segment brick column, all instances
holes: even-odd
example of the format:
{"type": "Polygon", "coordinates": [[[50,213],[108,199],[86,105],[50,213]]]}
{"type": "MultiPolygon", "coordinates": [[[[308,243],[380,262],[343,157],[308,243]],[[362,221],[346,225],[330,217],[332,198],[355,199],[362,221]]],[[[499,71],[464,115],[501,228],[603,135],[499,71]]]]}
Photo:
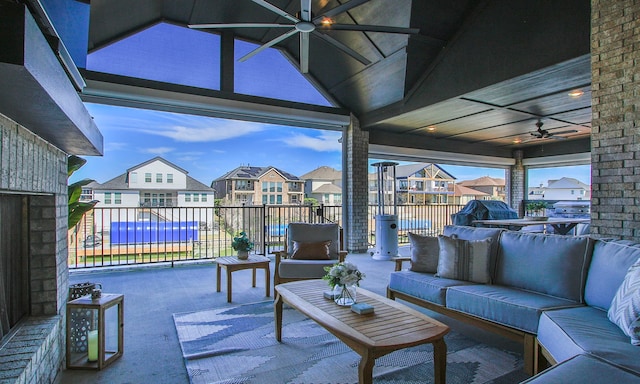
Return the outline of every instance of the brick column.
{"type": "Polygon", "coordinates": [[[506,198],[506,202],[515,210],[522,213],[521,207],[522,201],[526,195],[526,183],[525,178],[526,172],[522,163],[523,155],[523,150],[514,150],[513,155],[516,162],[506,172],[506,191],[508,195],[506,198]]]}
{"type": "Polygon", "coordinates": [[[591,233],[597,236],[609,236],[640,241],[640,106],[638,106],[640,83],[640,43],[640,2],[632,0],[592,0],[591,48],[592,78],[592,192],[591,233]]]}
{"type": "Polygon", "coordinates": [[[368,249],[367,233],[368,229],[368,151],[369,133],[360,129],[359,121],[352,114],[350,126],[343,133],[345,166],[343,170],[346,176],[343,191],[347,192],[343,202],[346,213],[343,220],[346,233],[347,251],[357,253],[365,253],[368,249]]]}

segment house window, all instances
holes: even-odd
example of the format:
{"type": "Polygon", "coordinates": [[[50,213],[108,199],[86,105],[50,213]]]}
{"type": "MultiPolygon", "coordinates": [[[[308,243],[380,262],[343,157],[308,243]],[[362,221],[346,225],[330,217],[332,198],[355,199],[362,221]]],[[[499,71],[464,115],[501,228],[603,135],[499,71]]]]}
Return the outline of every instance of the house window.
{"type": "Polygon", "coordinates": [[[130,174],[130,178],[129,180],[130,184],[137,184],[137,172],[131,172],[130,174]]]}
{"type": "Polygon", "coordinates": [[[169,184],[173,183],[173,174],[169,173],[167,175],[167,183],[171,183],[169,184]]]}
{"type": "Polygon", "coordinates": [[[191,194],[189,193],[185,193],[185,202],[191,202],[191,194]]]}
{"type": "Polygon", "coordinates": [[[162,173],[157,173],[156,176],[156,182],[158,183],[162,183],[163,181],[163,177],[162,173]]]}
{"type": "Polygon", "coordinates": [[[121,194],[120,192],[116,192],[115,194],[114,192],[114,203],[117,204],[121,204],[122,202],[121,198],[121,194]]]}
{"type": "Polygon", "coordinates": [[[151,183],[152,179],[152,174],[150,173],[145,173],[145,183],[151,183]]]}
{"type": "Polygon", "coordinates": [[[146,204],[144,205],[148,205],[150,202],[151,197],[150,193],[144,193],[143,202],[146,204]]]}
{"type": "Polygon", "coordinates": [[[153,207],[158,206],[158,194],[154,193],[152,194],[152,198],[151,203],[153,207]]]}
{"type": "Polygon", "coordinates": [[[111,194],[110,192],[105,192],[104,197],[104,204],[111,204],[112,201],[111,194]]]}
{"type": "Polygon", "coordinates": [[[203,202],[207,202],[207,198],[208,198],[207,194],[201,194],[201,201],[203,202]]]}
{"type": "Polygon", "coordinates": [[[199,202],[199,194],[195,193],[193,195],[193,202],[199,202]]]}

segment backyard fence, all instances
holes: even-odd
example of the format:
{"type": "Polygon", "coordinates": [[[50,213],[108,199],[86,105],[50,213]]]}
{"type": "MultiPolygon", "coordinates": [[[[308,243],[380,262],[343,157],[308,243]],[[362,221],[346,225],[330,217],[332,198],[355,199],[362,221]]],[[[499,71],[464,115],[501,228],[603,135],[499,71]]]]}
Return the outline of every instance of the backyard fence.
{"type": "MultiPolygon", "coordinates": [[[[243,206],[192,208],[180,207],[96,208],[86,214],[76,227],[69,230],[69,268],[73,269],[95,267],[170,262],[216,258],[235,254],[231,245],[234,236],[243,230],[255,244],[255,253],[267,255],[283,248],[286,226],[291,222],[324,223],[336,223],[342,226],[342,207],[323,205],[262,205],[258,206],[243,206]]],[[[442,233],[443,227],[451,223],[451,215],[461,210],[463,205],[402,205],[397,207],[398,227],[398,244],[408,243],[407,232],[435,235],[442,233]]],[[[367,234],[370,247],[375,247],[375,219],[379,207],[371,205],[369,209],[367,234]]]]}

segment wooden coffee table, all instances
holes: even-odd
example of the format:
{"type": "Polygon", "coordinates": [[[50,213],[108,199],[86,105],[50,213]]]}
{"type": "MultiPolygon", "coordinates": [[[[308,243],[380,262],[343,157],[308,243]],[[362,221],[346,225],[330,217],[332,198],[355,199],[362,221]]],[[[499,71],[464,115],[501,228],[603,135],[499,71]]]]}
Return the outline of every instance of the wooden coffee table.
{"type": "Polygon", "coordinates": [[[446,373],[446,345],[443,338],[449,331],[449,327],[411,308],[361,288],[357,288],[357,300],[374,306],[374,314],[360,315],[351,311],[350,307],[342,307],[323,297],[323,291],[330,289],[325,280],[306,280],[281,284],[275,286],[276,296],[274,306],[276,339],[281,342],[282,332],[282,317],[283,303],[287,303],[325,328],[362,357],[358,368],[359,384],[372,383],[375,359],[397,350],[426,343],[432,343],[434,347],[434,375],[435,383],[444,384],[446,373]]]}
{"type": "Polygon", "coordinates": [[[256,287],[256,269],[265,269],[265,282],[266,296],[270,298],[270,269],[269,265],[270,259],[264,256],[258,255],[249,255],[248,260],[241,260],[234,256],[222,257],[214,259],[214,261],[217,265],[216,272],[217,281],[216,288],[217,292],[221,292],[221,268],[226,268],[227,294],[227,301],[232,302],[232,272],[245,269],[252,269],[253,271],[252,287],[256,287]]]}

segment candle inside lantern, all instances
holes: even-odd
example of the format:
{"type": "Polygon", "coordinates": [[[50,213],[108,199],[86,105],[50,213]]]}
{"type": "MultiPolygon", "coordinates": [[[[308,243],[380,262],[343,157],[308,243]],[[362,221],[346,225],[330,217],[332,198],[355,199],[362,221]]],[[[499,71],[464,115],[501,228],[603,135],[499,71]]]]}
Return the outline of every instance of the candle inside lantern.
{"type": "Polygon", "coordinates": [[[98,330],[93,330],[88,332],[88,360],[93,362],[98,360],[98,330]]]}

